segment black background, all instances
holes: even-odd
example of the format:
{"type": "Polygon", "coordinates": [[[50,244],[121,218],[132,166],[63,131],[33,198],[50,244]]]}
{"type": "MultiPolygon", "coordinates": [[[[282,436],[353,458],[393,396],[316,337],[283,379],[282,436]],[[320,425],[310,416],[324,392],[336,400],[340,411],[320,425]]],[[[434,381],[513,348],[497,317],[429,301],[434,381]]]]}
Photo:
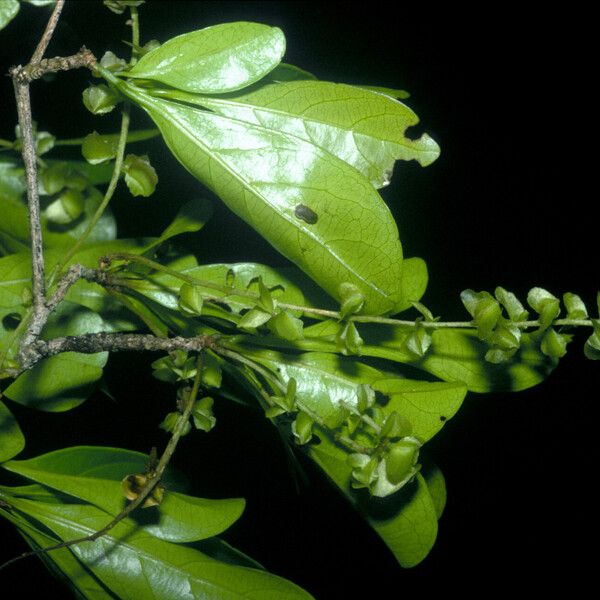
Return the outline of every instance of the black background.
{"type": "MultiPolygon", "coordinates": [[[[467,11],[405,10],[378,3],[242,2],[152,2],[140,9],[142,40],[166,38],[221,21],[258,21],[282,27],[288,40],[287,60],[328,80],[399,87],[411,91],[410,105],[443,150],[438,162],[424,170],[414,163],[397,165],[393,183],[382,192],[397,219],[406,256],[424,256],[430,269],[430,287],[423,301],[446,319],[465,318],[458,295],[463,288],[492,290],[500,284],[524,298],[528,289],[538,284],[558,295],[570,290],[581,294],[591,309],[598,286],[598,233],[596,99],[590,90],[597,73],[593,52],[591,15],[548,11],[525,14],[507,3],[467,11]]],[[[217,407],[218,427],[210,435],[185,438],[174,462],[194,480],[196,494],[210,496],[245,496],[249,504],[243,517],[225,537],[277,573],[305,587],[319,599],[356,597],[364,590],[379,598],[390,585],[394,596],[442,583],[452,589],[469,587],[473,575],[486,575],[484,591],[523,575],[534,584],[588,578],[594,554],[583,546],[596,540],[593,454],[597,419],[597,365],[582,358],[583,335],[578,335],[556,373],[539,387],[517,394],[469,395],[461,411],[429,445],[429,454],[447,476],[448,502],[435,547],[425,562],[411,570],[400,570],[385,548],[310,465],[305,465],[312,482],[297,494],[278,441],[265,420],[223,402],[217,407]]],[[[115,404],[99,394],[78,409],[62,415],[32,413],[12,404],[28,438],[24,458],[58,447],[79,444],[113,445],[144,451],[166,439],[155,427],[172,403],[171,391],[148,378],[148,357],[113,358],[106,378],[117,399],[115,404]]],[[[159,233],[182,201],[204,192],[155,141],[147,147],[160,176],[159,194],[149,199],[132,199],[122,192],[114,201],[122,236],[159,233]]],[[[89,73],[63,73],[54,82],[34,84],[33,109],[41,128],[63,137],[116,129],[116,116],[92,118],[81,105],[79,91],[90,80],[89,73]]],[[[97,2],[68,2],[48,55],[73,53],[84,43],[100,56],[106,48],[126,56],[121,40],[130,36],[122,20],[97,2]]],[[[202,235],[186,240],[203,261],[254,260],[283,265],[267,244],[218,204],[215,216],[202,235]]],[[[27,7],[0,37],[2,70],[29,57],[45,24],[46,11],[27,7]]],[[[62,591],[31,558],[0,575],[19,579],[19,597],[42,586],[49,598],[62,591]]],[[[16,118],[7,77],[1,83],[1,137],[10,138],[16,118]]],[[[26,547],[3,523],[1,555],[8,558],[26,547]]]]}

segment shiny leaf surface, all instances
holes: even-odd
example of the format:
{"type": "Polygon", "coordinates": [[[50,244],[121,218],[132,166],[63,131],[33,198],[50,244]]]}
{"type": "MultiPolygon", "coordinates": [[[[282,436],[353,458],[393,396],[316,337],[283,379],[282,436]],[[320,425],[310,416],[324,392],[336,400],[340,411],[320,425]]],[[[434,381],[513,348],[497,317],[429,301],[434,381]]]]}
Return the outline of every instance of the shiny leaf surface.
{"type": "Polygon", "coordinates": [[[154,80],[188,92],[214,94],[229,92],[248,86],[263,77],[278,65],[285,50],[285,37],[280,29],[256,23],[242,22],[236,22],[217,25],[172,38],[156,49],[143,56],[125,76],[130,77],[154,80]]]}
{"type": "MultiPolygon", "coordinates": [[[[95,447],[75,447],[56,451],[24,461],[10,461],[2,466],[8,470],[55,489],[91,503],[115,516],[123,509],[125,503],[120,482],[126,475],[143,472],[148,459],[146,455],[117,448],[95,447]]],[[[214,536],[229,528],[240,516],[244,508],[244,499],[211,500],[194,497],[168,490],[168,486],[159,508],[154,509],[149,521],[141,529],[161,539],[173,542],[190,542],[214,536]]]]}
{"type": "MultiPolygon", "coordinates": [[[[141,598],[154,598],[158,600],[170,600],[174,598],[218,598],[222,600],[236,600],[243,597],[254,600],[276,600],[281,599],[306,600],[312,597],[290,582],[259,570],[222,563],[195,549],[159,540],[139,530],[131,520],[127,519],[93,543],[82,543],[72,547],[73,553],[91,572],[121,600],[137,600],[141,598]]],[[[93,506],[77,504],[55,504],[33,501],[21,498],[12,498],[11,503],[19,511],[40,522],[63,541],[91,534],[106,525],[107,513],[93,506]]]]}
{"type": "MultiPolygon", "coordinates": [[[[158,100],[129,85],[116,82],[120,89],[143,107],[155,121],[172,152],[189,171],[219,195],[230,208],[263,236],[280,252],[295,263],[336,299],[340,283],[347,282],[355,284],[365,296],[365,313],[393,313],[400,302],[402,251],[395,222],[384,202],[366,179],[349,165],[313,144],[286,133],[274,131],[173,102],[158,100]],[[310,225],[295,215],[297,204],[305,204],[319,217],[316,223],[310,225]]],[[[104,77],[115,79],[109,72],[103,72],[104,77]]]]}

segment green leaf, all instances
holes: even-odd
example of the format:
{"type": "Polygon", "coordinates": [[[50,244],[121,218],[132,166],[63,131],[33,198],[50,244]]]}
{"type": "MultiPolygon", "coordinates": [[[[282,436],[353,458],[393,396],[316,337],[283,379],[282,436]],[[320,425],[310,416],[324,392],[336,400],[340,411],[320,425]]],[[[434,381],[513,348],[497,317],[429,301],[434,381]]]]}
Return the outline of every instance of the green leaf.
{"type": "MultiPolygon", "coordinates": [[[[30,238],[27,207],[22,198],[25,190],[23,184],[24,170],[15,163],[0,161],[0,201],[3,207],[0,222],[0,248],[4,247],[11,252],[29,252],[30,238]]],[[[42,235],[45,247],[71,247],[86,227],[102,200],[102,195],[92,186],[85,191],[84,198],[83,213],[79,218],[65,226],[61,226],[51,223],[45,213],[41,214],[42,235]]],[[[52,167],[60,165],[65,177],[65,183],[75,177],[84,177],[91,183],[102,183],[106,178],[106,169],[102,166],[94,167],[81,161],[63,161],[59,163],[51,163],[52,167]]],[[[116,223],[111,211],[106,211],[88,238],[88,243],[114,239],[116,235],[116,223]]]]}
{"type": "Polygon", "coordinates": [[[431,164],[439,155],[439,146],[426,133],[415,141],[404,136],[406,129],[418,123],[419,119],[409,107],[386,95],[352,86],[324,81],[304,81],[264,85],[227,98],[209,98],[168,91],[155,93],[161,96],[181,100],[207,108],[225,117],[264,127],[274,132],[288,133],[322,148],[356,168],[378,189],[390,183],[395,160],[417,160],[423,167],[431,164]]]}
{"type": "MultiPolygon", "coordinates": [[[[102,600],[111,599],[118,600],[102,582],[91,573],[85,567],[73,554],[68,548],[61,548],[48,553],[42,553],[38,556],[48,568],[52,572],[77,594],[77,597],[81,597],[87,600],[102,600]]],[[[55,545],[59,542],[57,538],[39,530],[43,527],[35,528],[25,518],[18,518],[14,523],[23,537],[33,550],[39,550],[43,548],[55,545]]]]}
{"type": "MultiPolygon", "coordinates": [[[[556,365],[556,360],[545,356],[539,349],[539,340],[532,334],[523,334],[520,348],[507,362],[495,365],[485,361],[485,356],[490,347],[487,342],[479,340],[476,332],[462,329],[440,329],[432,331],[432,344],[423,358],[416,360],[414,354],[407,349],[406,342],[414,329],[400,326],[361,323],[361,336],[364,342],[361,349],[362,356],[369,356],[412,365],[428,372],[445,381],[465,383],[469,391],[479,392],[502,391],[519,391],[536,385],[547,377],[556,365]]],[[[319,345],[324,351],[326,340],[330,340],[326,351],[332,351],[335,337],[340,328],[338,323],[327,321],[304,329],[305,339],[319,345]]]]}
{"type": "Polygon", "coordinates": [[[270,331],[276,336],[282,339],[290,341],[295,341],[303,338],[303,321],[291,315],[286,311],[281,311],[270,319],[267,324],[270,331]]]}
{"type": "Polygon", "coordinates": [[[381,372],[361,362],[327,353],[305,353],[297,356],[269,351],[248,349],[249,356],[278,374],[286,384],[293,378],[296,382],[296,399],[300,408],[305,408],[309,412],[318,416],[331,429],[341,425],[346,416],[346,408],[358,409],[361,393],[360,384],[368,383],[381,378],[381,372]]]}
{"type": "Polygon", "coordinates": [[[132,195],[148,197],[154,193],[158,181],[158,177],[147,156],[138,156],[131,154],[126,156],[123,165],[123,171],[125,175],[125,181],[132,195]]]}
{"type": "MultiPolygon", "coordinates": [[[[138,600],[142,598],[153,598],[157,600],[171,600],[175,598],[206,598],[215,597],[221,600],[233,600],[241,597],[253,600],[280,599],[308,600],[311,596],[293,584],[276,576],[258,570],[221,563],[192,548],[176,545],[154,538],[139,530],[130,519],[121,522],[112,530],[93,543],[82,543],[72,547],[72,553],[106,586],[121,600],[138,600]]],[[[63,541],[91,534],[106,524],[107,514],[96,507],[78,504],[57,505],[15,498],[11,501],[16,509],[43,524],[63,541]]]]}
{"type": "MultiPolygon", "coordinates": [[[[18,377],[4,392],[7,397],[16,402],[40,410],[52,412],[60,412],[72,409],[85,401],[94,385],[102,375],[102,369],[108,359],[108,353],[86,354],[68,352],[42,360],[31,369],[18,377]]],[[[98,314],[68,302],[63,302],[51,316],[43,332],[43,336],[47,339],[64,335],[75,335],[100,332],[105,329],[102,319],[98,314]]]]}
{"type": "Polygon", "coordinates": [[[202,229],[212,216],[213,212],[212,204],[207,199],[193,199],[181,206],[172,222],[167,227],[158,239],[145,249],[147,250],[161,244],[175,236],[187,233],[196,232],[202,229]]]}
{"type": "Polygon", "coordinates": [[[3,0],[0,3],[0,30],[2,29],[18,14],[20,6],[19,2],[16,0],[3,0]]]}
{"type": "Polygon", "coordinates": [[[586,307],[581,297],[573,293],[568,292],[564,294],[563,299],[567,312],[567,319],[587,319],[588,315],[586,307]]]}
{"type": "Polygon", "coordinates": [[[387,378],[373,381],[371,385],[375,390],[384,394],[390,400],[386,405],[386,410],[394,411],[409,421],[412,426],[412,435],[422,442],[426,442],[439,432],[447,420],[454,416],[462,404],[467,391],[466,385],[459,383],[449,383],[427,382],[396,378],[387,378]]]}
{"type": "Polygon", "coordinates": [[[445,480],[441,470],[434,464],[428,461],[421,467],[421,473],[427,485],[429,492],[434,504],[438,520],[441,518],[446,504],[447,497],[445,480]]]}
{"type": "Polygon", "coordinates": [[[45,213],[46,217],[51,223],[61,225],[66,225],[77,219],[83,212],[85,204],[83,195],[76,190],[71,189],[65,191],[54,201],[46,208],[45,213]]]}
{"type": "Polygon", "coordinates": [[[325,472],[340,489],[349,502],[360,512],[374,530],[383,540],[403,567],[413,567],[425,558],[434,544],[437,534],[437,521],[436,506],[429,492],[427,484],[421,475],[417,475],[414,481],[392,495],[385,498],[372,498],[350,488],[351,468],[346,461],[347,454],[333,443],[328,437],[320,435],[321,444],[308,446],[309,455],[325,472]]]}
{"type": "Polygon", "coordinates": [[[214,94],[229,92],[243,88],[259,80],[276,67],[280,62],[285,50],[285,37],[280,29],[256,23],[242,22],[234,22],[221,24],[178,36],[169,40],[156,49],[143,56],[125,76],[130,77],[154,80],[188,92],[214,94]]]}
{"type": "Polygon", "coordinates": [[[15,418],[3,402],[0,401],[0,463],[7,461],[21,452],[25,445],[25,439],[21,430],[15,418]]]}
{"type": "Polygon", "coordinates": [[[185,313],[195,315],[199,315],[202,313],[203,299],[198,289],[189,284],[185,283],[180,287],[179,298],[179,308],[185,313]]]}
{"type": "Polygon", "coordinates": [[[536,287],[531,289],[528,294],[527,299],[528,304],[538,313],[541,326],[541,330],[547,329],[555,318],[560,314],[560,300],[543,288],[536,287]]]}
{"type": "Polygon", "coordinates": [[[600,360],[600,320],[596,319],[592,319],[593,329],[593,334],[589,337],[585,343],[584,348],[584,353],[586,357],[592,360],[600,360]]]}
{"type": "Polygon", "coordinates": [[[541,349],[544,354],[550,357],[561,358],[567,353],[567,345],[573,336],[558,333],[554,328],[550,327],[544,333],[541,343],[541,349]]]}
{"type": "Polygon", "coordinates": [[[199,105],[226,117],[265,128],[274,133],[283,132],[320,147],[354,167],[368,179],[378,189],[390,183],[395,160],[415,160],[425,167],[439,157],[439,145],[425,133],[416,141],[405,136],[406,129],[417,124],[419,120],[415,113],[404,104],[386,95],[353,86],[313,80],[304,80],[262,85],[229,97],[202,97],[170,90],[154,92],[160,96],[199,105]]]}
{"type": "Polygon", "coordinates": [[[522,304],[513,293],[508,291],[501,287],[497,287],[495,291],[495,297],[506,310],[511,321],[518,322],[527,320],[529,314],[522,304]]]}
{"type": "Polygon", "coordinates": [[[432,347],[418,366],[446,381],[464,382],[469,390],[477,392],[502,391],[519,391],[536,385],[545,379],[556,366],[556,361],[545,356],[539,350],[539,344],[533,334],[523,334],[519,351],[507,362],[500,364],[493,364],[485,361],[485,355],[489,347],[486,343],[478,340],[475,332],[456,330],[436,330],[432,336],[432,347]]]}
{"type": "Polygon", "coordinates": [[[236,120],[173,102],[157,100],[137,88],[119,81],[106,70],[104,75],[147,111],[159,127],[169,148],[188,170],[219,195],[230,208],[264,237],[280,252],[295,263],[336,299],[340,283],[347,282],[355,284],[365,296],[365,314],[393,312],[400,301],[401,285],[402,251],[395,222],[385,203],[364,177],[350,166],[322,149],[293,135],[236,120]],[[316,224],[308,224],[294,214],[297,204],[307,205],[319,216],[316,224]]]}
{"type": "MultiPolygon", "coordinates": [[[[12,472],[90,503],[116,517],[126,504],[120,481],[127,475],[144,472],[148,457],[140,453],[116,448],[82,446],[59,450],[24,461],[10,461],[2,466],[12,472]]],[[[241,498],[214,500],[193,497],[170,490],[167,477],[167,489],[160,506],[142,512],[140,516],[142,530],[158,538],[172,542],[189,542],[208,538],[227,530],[241,515],[246,504],[241,498]],[[152,515],[144,525],[144,514],[152,515]]]]}

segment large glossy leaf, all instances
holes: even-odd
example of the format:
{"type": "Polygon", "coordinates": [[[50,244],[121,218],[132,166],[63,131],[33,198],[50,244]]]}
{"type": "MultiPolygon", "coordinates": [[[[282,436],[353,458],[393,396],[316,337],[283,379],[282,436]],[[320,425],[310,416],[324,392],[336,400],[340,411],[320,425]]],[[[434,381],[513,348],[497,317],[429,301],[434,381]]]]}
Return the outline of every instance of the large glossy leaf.
{"type": "Polygon", "coordinates": [[[353,86],[322,81],[305,80],[262,85],[241,93],[224,97],[207,97],[170,91],[157,92],[162,96],[200,105],[226,117],[262,127],[273,132],[285,132],[311,143],[336,156],[357,169],[377,188],[389,184],[396,160],[416,160],[423,166],[431,164],[439,155],[439,145],[425,133],[416,141],[405,136],[406,129],[417,124],[419,120],[415,113],[404,104],[385,94],[353,86]]]}
{"type": "MultiPolygon", "coordinates": [[[[94,384],[102,376],[102,369],[107,360],[108,353],[86,354],[68,352],[39,361],[33,368],[19,376],[3,393],[12,400],[30,407],[51,412],[60,412],[74,408],[83,402],[88,396],[94,384]]],[[[102,319],[99,315],[79,306],[64,301],[51,316],[43,332],[44,337],[49,338],[65,335],[74,335],[99,332],[105,329],[102,319]]]]}
{"type": "MultiPolygon", "coordinates": [[[[95,505],[113,515],[119,514],[125,504],[121,481],[126,475],[143,472],[148,459],[144,454],[116,448],[86,446],[62,449],[24,461],[11,461],[3,465],[6,469],[95,505]]],[[[160,507],[143,510],[140,515],[144,530],[161,539],[174,542],[190,542],[214,536],[228,529],[242,514],[245,504],[243,499],[212,500],[194,497],[168,490],[169,485],[160,507]]]]}
{"type": "MultiPolygon", "coordinates": [[[[93,543],[82,543],[72,547],[72,551],[100,581],[122,600],[138,600],[143,597],[161,600],[205,598],[218,598],[222,600],[237,600],[244,598],[255,600],[305,600],[311,598],[309,594],[288,581],[262,571],[218,562],[200,551],[160,540],[138,529],[128,518],[93,543]]],[[[107,514],[94,506],[77,504],[56,504],[37,502],[21,498],[11,498],[11,504],[17,510],[42,523],[63,541],[93,533],[105,525],[107,514]]]]}
{"type": "Polygon", "coordinates": [[[461,383],[428,382],[397,378],[387,378],[374,381],[372,387],[390,399],[385,408],[394,411],[408,419],[412,425],[412,434],[424,443],[432,438],[454,414],[458,411],[467,392],[466,386],[461,383]]]}
{"type": "MultiPolygon", "coordinates": [[[[484,393],[494,391],[518,391],[537,385],[547,377],[556,365],[557,361],[542,354],[533,334],[523,333],[520,350],[507,363],[491,364],[484,359],[490,345],[478,338],[475,331],[460,329],[439,329],[432,332],[432,344],[423,359],[419,359],[406,347],[406,342],[413,329],[409,327],[360,323],[358,328],[364,344],[361,348],[362,355],[385,359],[414,366],[446,381],[464,383],[469,391],[484,393]]],[[[324,321],[304,329],[305,341],[302,348],[318,349],[334,352],[335,337],[341,326],[334,321],[324,321]]]]}
{"type": "Polygon", "coordinates": [[[280,29],[257,23],[243,22],[233,22],[213,26],[172,38],[156,49],[143,56],[125,75],[131,77],[155,80],[189,92],[215,94],[233,91],[247,86],[262,78],[278,65],[285,51],[285,37],[280,29]]]}
{"type": "Polygon", "coordinates": [[[25,439],[21,430],[15,418],[3,402],[0,400],[0,463],[6,461],[20,453],[25,445],[25,439]]]}
{"type": "Polygon", "coordinates": [[[386,544],[403,567],[413,567],[425,558],[434,544],[437,534],[437,521],[436,506],[429,492],[428,486],[422,476],[418,474],[413,482],[405,486],[401,490],[386,498],[372,498],[363,490],[356,491],[350,487],[351,469],[346,462],[347,453],[336,445],[327,435],[322,435],[320,443],[309,447],[309,455],[325,472],[333,481],[352,505],[357,509],[386,544]]]}
{"type": "Polygon", "coordinates": [[[219,195],[225,203],[283,254],[295,263],[333,297],[339,298],[339,285],[344,282],[354,283],[365,296],[364,312],[381,314],[395,311],[401,300],[402,251],[395,222],[383,200],[365,177],[348,164],[313,144],[285,132],[278,132],[174,102],[153,98],[136,87],[118,81],[106,70],[102,74],[146,110],[157,124],[172,152],[189,171],[219,195]]]}

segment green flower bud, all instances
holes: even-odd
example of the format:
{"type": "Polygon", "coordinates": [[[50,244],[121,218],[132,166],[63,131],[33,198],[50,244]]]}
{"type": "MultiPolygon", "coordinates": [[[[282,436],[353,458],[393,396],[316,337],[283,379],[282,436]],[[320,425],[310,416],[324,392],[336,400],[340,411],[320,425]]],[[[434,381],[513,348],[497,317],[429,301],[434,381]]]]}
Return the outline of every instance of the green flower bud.
{"type": "Polygon", "coordinates": [[[342,320],[353,314],[359,313],[364,304],[364,296],[360,291],[358,287],[353,284],[346,282],[342,282],[339,287],[338,292],[341,302],[340,311],[340,317],[342,320]]]}
{"type": "Polygon", "coordinates": [[[158,177],[147,156],[138,156],[131,154],[125,158],[123,166],[123,171],[125,175],[125,180],[128,187],[133,196],[140,196],[148,197],[154,192],[158,181],[158,177]]]}
{"type": "Polygon", "coordinates": [[[95,86],[90,86],[83,91],[82,96],[84,106],[93,114],[99,115],[108,113],[114,109],[116,105],[122,100],[121,96],[115,91],[104,84],[102,84],[95,86]]]}
{"type": "Polygon", "coordinates": [[[285,311],[281,311],[270,319],[268,322],[268,327],[274,335],[284,340],[293,341],[303,338],[303,323],[301,319],[294,317],[285,311]]]}
{"type": "Polygon", "coordinates": [[[213,429],[216,423],[216,419],[213,413],[213,408],[214,400],[210,397],[204,397],[197,401],[192,414],[194,424],[196,428],[206,432],[208,432],[213,429]]]}
{"type": "Polygon", "coordinates": [[[184,313],[194,315],[199,315],[202,313],[203,303],[203,297],[198,287],[185,283],[181,287],[179,293],[179,298],[178,303],[179,307],[184,313]]]}
{"type": "Polygon", "coordinates": [[[91,164],[99,164],[111,160],[116,156],[117,150],[117,140],[112,136],[104,136],[94,132],[85,136],[82,146],[82,156],[91,164]]]}
{"type": "Polygon", "coordinates": [[[296,439],[296,443],[300,445],[308,443],[312,437],[312,430],[314,423],[313,419],[307,414],[301,411],[300,411],[292,425],[292,433],[296,439]]]}
{"type": "Polygon", "coordinates": [[[395,411],[392,411],[387,417],[381,430],[381,437],[386,438],[398,438],[408,436],[412,433],[412,424],[407,418],[399,414],[395,411]]]}
{"type": "Polygon", "coordinates": [[[572,336],[564,334],[560,334],[550,327],[545,333],[542,339],[541,346],[541,351],[546,355],[550,357],[559,358],[563,357],[567,351],[566,347],[572,336]]]}

